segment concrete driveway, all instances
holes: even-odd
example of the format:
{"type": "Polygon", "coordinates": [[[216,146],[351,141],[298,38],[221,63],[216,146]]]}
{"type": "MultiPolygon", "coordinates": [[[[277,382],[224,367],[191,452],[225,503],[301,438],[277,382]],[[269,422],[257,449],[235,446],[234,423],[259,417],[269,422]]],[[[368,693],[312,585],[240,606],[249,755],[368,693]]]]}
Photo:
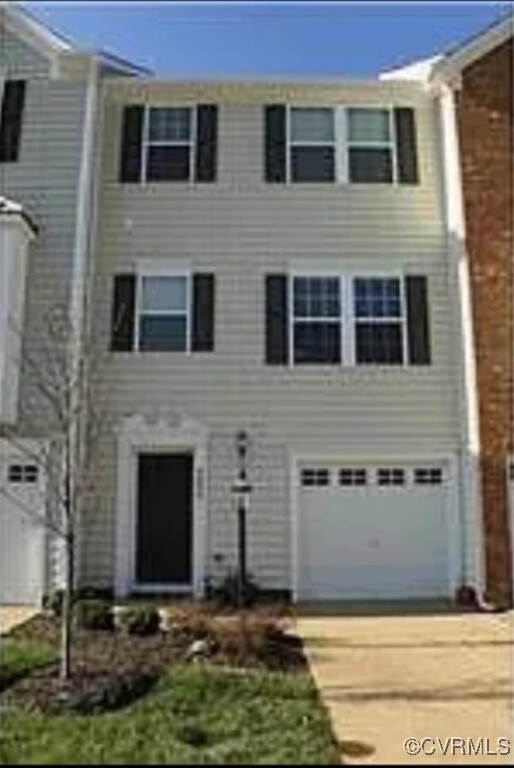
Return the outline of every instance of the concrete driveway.
{"type": "Polygon", "coordinates": [[[343,762],[358,764],[397,764],[450,762],[464,764],[513,763],[514,749],[514,630],[513,613],[483,614],[424,611],[403,613],[382,611],[382,615],[343,615],[335,613],[322,615],[303,610],[297,618],[297,629],[304,641],[312,671],[332,720],[336,736],[340,743],[343,762]],[[408,756],[403,742],[410,737],[420,740],[427,737],[435,741],[425,741],[425,750],[435,754],[408,756]],[[479,755],[469,755],[469,744],[465,744],[466,755],[458,742],[446,744],[447,737],[472,738],[479,755]],[[486,754],[497,750],[497,740],[500,736],[510,739],[510,755],[486,754]],[[447,746],[446,756],[440,750],[447,746]]]}
{"type": "Polygon", "coordinates": [[[20,624],[24,623],[33,616],[37,614],[39,610],[37,607],[28,606],[6,605],[0,605],[0,634],[6,634],[20,624]]]}

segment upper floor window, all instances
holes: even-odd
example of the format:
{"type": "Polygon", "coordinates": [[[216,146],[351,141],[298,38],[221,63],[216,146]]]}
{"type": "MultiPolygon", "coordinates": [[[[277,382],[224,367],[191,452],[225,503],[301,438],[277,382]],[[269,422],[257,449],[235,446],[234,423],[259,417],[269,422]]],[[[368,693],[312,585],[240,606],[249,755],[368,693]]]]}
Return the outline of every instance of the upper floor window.
{"type": "Polygon", "coordinates": [[[401,278],[368,277],[356,277],[354,281],[353,289],[355,329],[355,361],[360,364],[373,363],[402,364],[404,360],[405,328],[401,278]]]}
{"type": "Polygon", "coordinates": [[[188,276],[184,275],[174,276],[144,276],[140,278],[140,293],[138,325],[138,337],[137,349],[151,351],[187,351],[189,347],[189,309],[190,303],[188,298],[189,288],[188,276]]]}
{"type": "Polygon", "coordinates": [[[328,364],[359,365],[368,364],[391,365],[429,365],[431,361],[428,290],[427,276],[418,275],[323,275],[311,274],[266,274],[266,363],[274,365],[328,364]]]}
{"type": "Polygon", "coordinates": [[[274,104],[264,108],[265,148],[265,180],[273,183],[294,182],[414,184],[418,182],[417,145],[414,109],[407,107],[359,106],[290,106],[274,104]]]}
{"type": "Polygon", "coordinates": [[[347,148],[348,152],[348,174],[350,182],[391,183],[394,179],[394,150],[392,113],[390,109],[361,108],[351,108],[347,110],[348,126],[347,148]]]}
{"type": "Polygon", "coordinates": [[[293,346],[295,363],[339,363],[341,358],[341,315],[340,282],[339,277],[319,277],[303,276],[293,278],[293,346]]]}
{"type": "Polygon", "coordinates": [[[185,107],[150,107],[147,113],[147,133],[145,147],[144,178],[149,181],[186,181],[191,178],[194,154],[193,125],[193,114],[191,108],[185,107]]]}
{"type": "Polygon", "coordinates": [[[209,352],[214,349],[215,323],[215,276],[210,273],[184,271],[183,266],[175,265],[175,271],[171,272],[143,264],[140,273],[122,273],[114,276],[111,322],[111,349],[115,352],[148,351],[183,352],[209,352]]]}
{"type": "Polygon", "coordinates": [[[119,180],[124,183],[167,182],[214,182],[216,178],[217,154],[217,106],[213,104],[201,104],[194,106],[175,106],[134,104],[123,107],[119,180]]]}
{"type": "Polygon", "coordinates": [[[334,120],[334,110],[329,108],[291,108],[290,113],[289,161],[291,180],[299,182],[320,181],[335,181],[336,145],[336,140],[334,120]]]}

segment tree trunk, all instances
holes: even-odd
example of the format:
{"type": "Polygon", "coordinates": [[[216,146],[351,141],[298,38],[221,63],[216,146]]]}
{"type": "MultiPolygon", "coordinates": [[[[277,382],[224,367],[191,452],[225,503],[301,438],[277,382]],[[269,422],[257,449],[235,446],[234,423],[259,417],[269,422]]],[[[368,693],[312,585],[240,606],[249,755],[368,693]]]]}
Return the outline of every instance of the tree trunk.
{"type": "Polygon", "coordinates": [[[74,574],[74,539],[71,531],[67,531],[65,542],[65,581],[62,608],[61,625],[60,673],[60,678],[64,681],[69,679],[71,675],[71,643],[73,600],[74,574]]]}

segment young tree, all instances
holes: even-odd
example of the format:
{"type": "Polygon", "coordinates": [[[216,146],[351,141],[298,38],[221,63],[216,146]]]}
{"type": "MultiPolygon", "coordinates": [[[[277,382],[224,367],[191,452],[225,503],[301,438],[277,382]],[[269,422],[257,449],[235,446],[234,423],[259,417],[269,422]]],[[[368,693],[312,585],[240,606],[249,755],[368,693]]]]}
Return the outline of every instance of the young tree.
{"type": "Polygon", "coordinates": [[[4,488],[0,488],[1,493],[14,501],[19,512],[46,528],[61,544],[63,563],[63,595],[61,617],[60,676],[64,681],[69,679],[72,671],[72,616],[75,579],[75,560],[80,522],[87,505],[94,495],[93,470],[96,452],[104,424],[99,406],[98,375],[101,368],[101,355],[93,345],[81,341],[81,355],[76,354],[77,331],[64,308],[57,306],[50,311],[43,328],[39,329],[38,349],[33,354],[25,344],[21,355],[21,363],[31,391],[29,400],[23,405],[20,422],[31,425],[37,412],[39,422],[43,413],[45,439],[28,444],[15,428],[3,428],[0,436],[38,467],[45,480],[47,504],[36,509],[23,504],[4,488]]]}

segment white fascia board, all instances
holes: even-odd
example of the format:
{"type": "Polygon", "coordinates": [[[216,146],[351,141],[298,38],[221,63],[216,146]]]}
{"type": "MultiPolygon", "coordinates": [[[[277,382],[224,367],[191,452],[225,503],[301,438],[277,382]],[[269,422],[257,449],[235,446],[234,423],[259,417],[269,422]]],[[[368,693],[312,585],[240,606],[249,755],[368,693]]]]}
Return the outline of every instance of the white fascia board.
{"type": "Polygon", "coordinates": [[[514,16],[512,14],[451,53],[447,54],[442,60],[435,65],[431,78],[436,81],[447,81],[459,76],[463,69],[484,56],[514,35],[514,16]]]}

